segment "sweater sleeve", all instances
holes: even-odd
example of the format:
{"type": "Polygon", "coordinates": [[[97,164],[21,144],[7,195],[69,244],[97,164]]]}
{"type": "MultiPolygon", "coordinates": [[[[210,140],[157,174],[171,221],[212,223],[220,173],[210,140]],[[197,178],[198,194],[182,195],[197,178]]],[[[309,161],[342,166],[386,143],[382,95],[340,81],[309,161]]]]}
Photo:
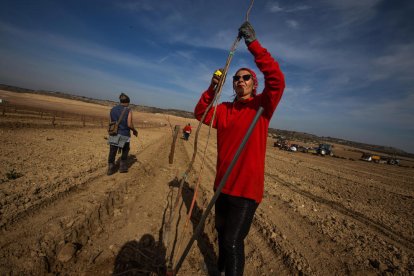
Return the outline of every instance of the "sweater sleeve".
{"type": "Polygon", "coordinates": [[[260,71],[264,74],[265,86],[263,91],[261,95],[261,105],[264,109],[264,115],[270,120],[277,106],[280,101],[285,87],[285,83],[284,76],[280,69],[279,65],[265,48],[262,47],[258,40],[254,40],[248,47],[249,51],[253,54],[256,64],[260,71]]]}
{"type": "MultiPolygon", "coordinates": [[[[202,95],[195,108],[194,113],[195,116],[198,121],[202,121],[201,120],[206,110],[209,105],[214,99],[214,90],[209,88],[209,89],[205,91],[202,95]]],[[[214,111],[214,107],[212,107],[208,112],[205,117],[203,123],[207,125],[210,125],[213,115],[214,111]]],[[[217,124],[213,123],[213,127],[215,128],[217,124]]]]}

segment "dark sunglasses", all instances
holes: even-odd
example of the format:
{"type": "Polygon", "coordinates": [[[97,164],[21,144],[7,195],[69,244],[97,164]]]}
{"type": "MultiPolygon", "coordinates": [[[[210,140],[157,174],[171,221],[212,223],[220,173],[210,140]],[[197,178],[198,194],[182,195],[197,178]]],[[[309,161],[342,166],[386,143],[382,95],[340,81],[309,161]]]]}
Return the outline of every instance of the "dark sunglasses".
{"type": "Polygon", "coordinates": [[[243,78],[244,81],[246,81],[250,80],[252,76],[250,75],[244,75],[240,76],[236,75],[234,76],[233,77],[233,81],[235,81],[235,82],[240,80],[240,78],[243,78]]]}

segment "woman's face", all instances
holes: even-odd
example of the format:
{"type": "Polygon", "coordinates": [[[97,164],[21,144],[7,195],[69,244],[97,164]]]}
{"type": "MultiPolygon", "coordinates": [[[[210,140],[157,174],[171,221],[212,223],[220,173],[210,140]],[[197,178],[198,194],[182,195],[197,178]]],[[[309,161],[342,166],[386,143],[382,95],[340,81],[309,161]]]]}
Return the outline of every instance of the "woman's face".
{"type": "Polygon", "coordinates": [[[253,83],[253,78],[249,71],[245,70],[239,70],[233,78],[233,88],[237,94],[237,98],[238,100],[243,99],[247,99],[251,97],[252,96],[254,81],[253,83]]]}

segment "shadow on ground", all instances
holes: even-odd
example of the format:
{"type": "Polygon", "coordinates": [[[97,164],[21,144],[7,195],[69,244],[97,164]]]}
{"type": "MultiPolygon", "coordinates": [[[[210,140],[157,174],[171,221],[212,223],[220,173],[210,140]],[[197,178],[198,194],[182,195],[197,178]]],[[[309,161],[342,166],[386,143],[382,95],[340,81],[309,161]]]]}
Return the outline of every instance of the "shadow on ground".
{"type": "Polygon", "coordinates": [[[116,257],[114,266],[113,275],[166,275],[165,254],[166,256],[165,247],[160,243],[155,241],[154,237],[149,234],[144,234],[139,241],[134,240],[130,241],[123,245],[116,257]]]}
{"type": "MultiPolygon", "coordinates": [[[[136,156],[137,155],[128,155],[127,160],[127,165],[129,170],[133,165],[134,163],[138,162],[138,160],[136,156]]],[[[119,156],[116,161],[115,163],[116,173],[119,169],[121,159],[121,157],[119,156]]]]}
{"type": "MultiPolygon", "coordinates": [[[[194,194],[194,190],[190,187],[188,183],[184,181],[181,194],[182,200],[178,212],[179,216],[175,226],[175,233],[169,233],[175,237],[172,244],[171,253],[167,262],[171,266],[173,256],[177,262],[181,257],[182,253],[186,247],[192,236],[185,235],[185,240],[181,242],[182,236],[181,238],[182,233],[178,231],[178,225],[180,224],[182,207],[185,206],[188,212],[190,209],[194,194]],[[181,241],[179,245],[177,241],[181,241]]],[[[216,266],[217,258],[214,248],[213,243],[203,229],[199,235],[195,240],[196,241],[193,245],[198,247],[203,257],[204,264],[199,264],[206,267],[200,267],[207,270],[208,275],[216,275],[219,273],[216,266]]],[[[169,182],[169,185],[171,189],[168,198],[168,204],[164,212],[163,225],[167,224],[167,228],[171,232],[171,226],[169,226],[166,217],[170,217],[178,211],[172,208],[178,208],[178,206],[174,207],[175,204],[172,201],[172,193],[173,189],[179,189],[181,181],[176,178],[169,182]]],[[[203,210],[199,208],[196,201],[194,204],[190,221],[194,232],[198,225],[203,214],[203,210]]],[[[160,233],[160,237],[163,237],[162,233],[160,233]]]]}

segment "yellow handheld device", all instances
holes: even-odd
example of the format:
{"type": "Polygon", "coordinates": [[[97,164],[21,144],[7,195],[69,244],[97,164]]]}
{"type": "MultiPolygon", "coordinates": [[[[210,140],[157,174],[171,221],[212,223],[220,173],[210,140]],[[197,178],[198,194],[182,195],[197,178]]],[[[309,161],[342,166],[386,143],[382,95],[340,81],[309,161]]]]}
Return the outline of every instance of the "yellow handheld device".
{"type": "Polygon", "coordinates": [[[223,73],[219,70],[216,70],[214,73],[214,75],[219,76],[223,75],[221,74],[223,73]]]}

